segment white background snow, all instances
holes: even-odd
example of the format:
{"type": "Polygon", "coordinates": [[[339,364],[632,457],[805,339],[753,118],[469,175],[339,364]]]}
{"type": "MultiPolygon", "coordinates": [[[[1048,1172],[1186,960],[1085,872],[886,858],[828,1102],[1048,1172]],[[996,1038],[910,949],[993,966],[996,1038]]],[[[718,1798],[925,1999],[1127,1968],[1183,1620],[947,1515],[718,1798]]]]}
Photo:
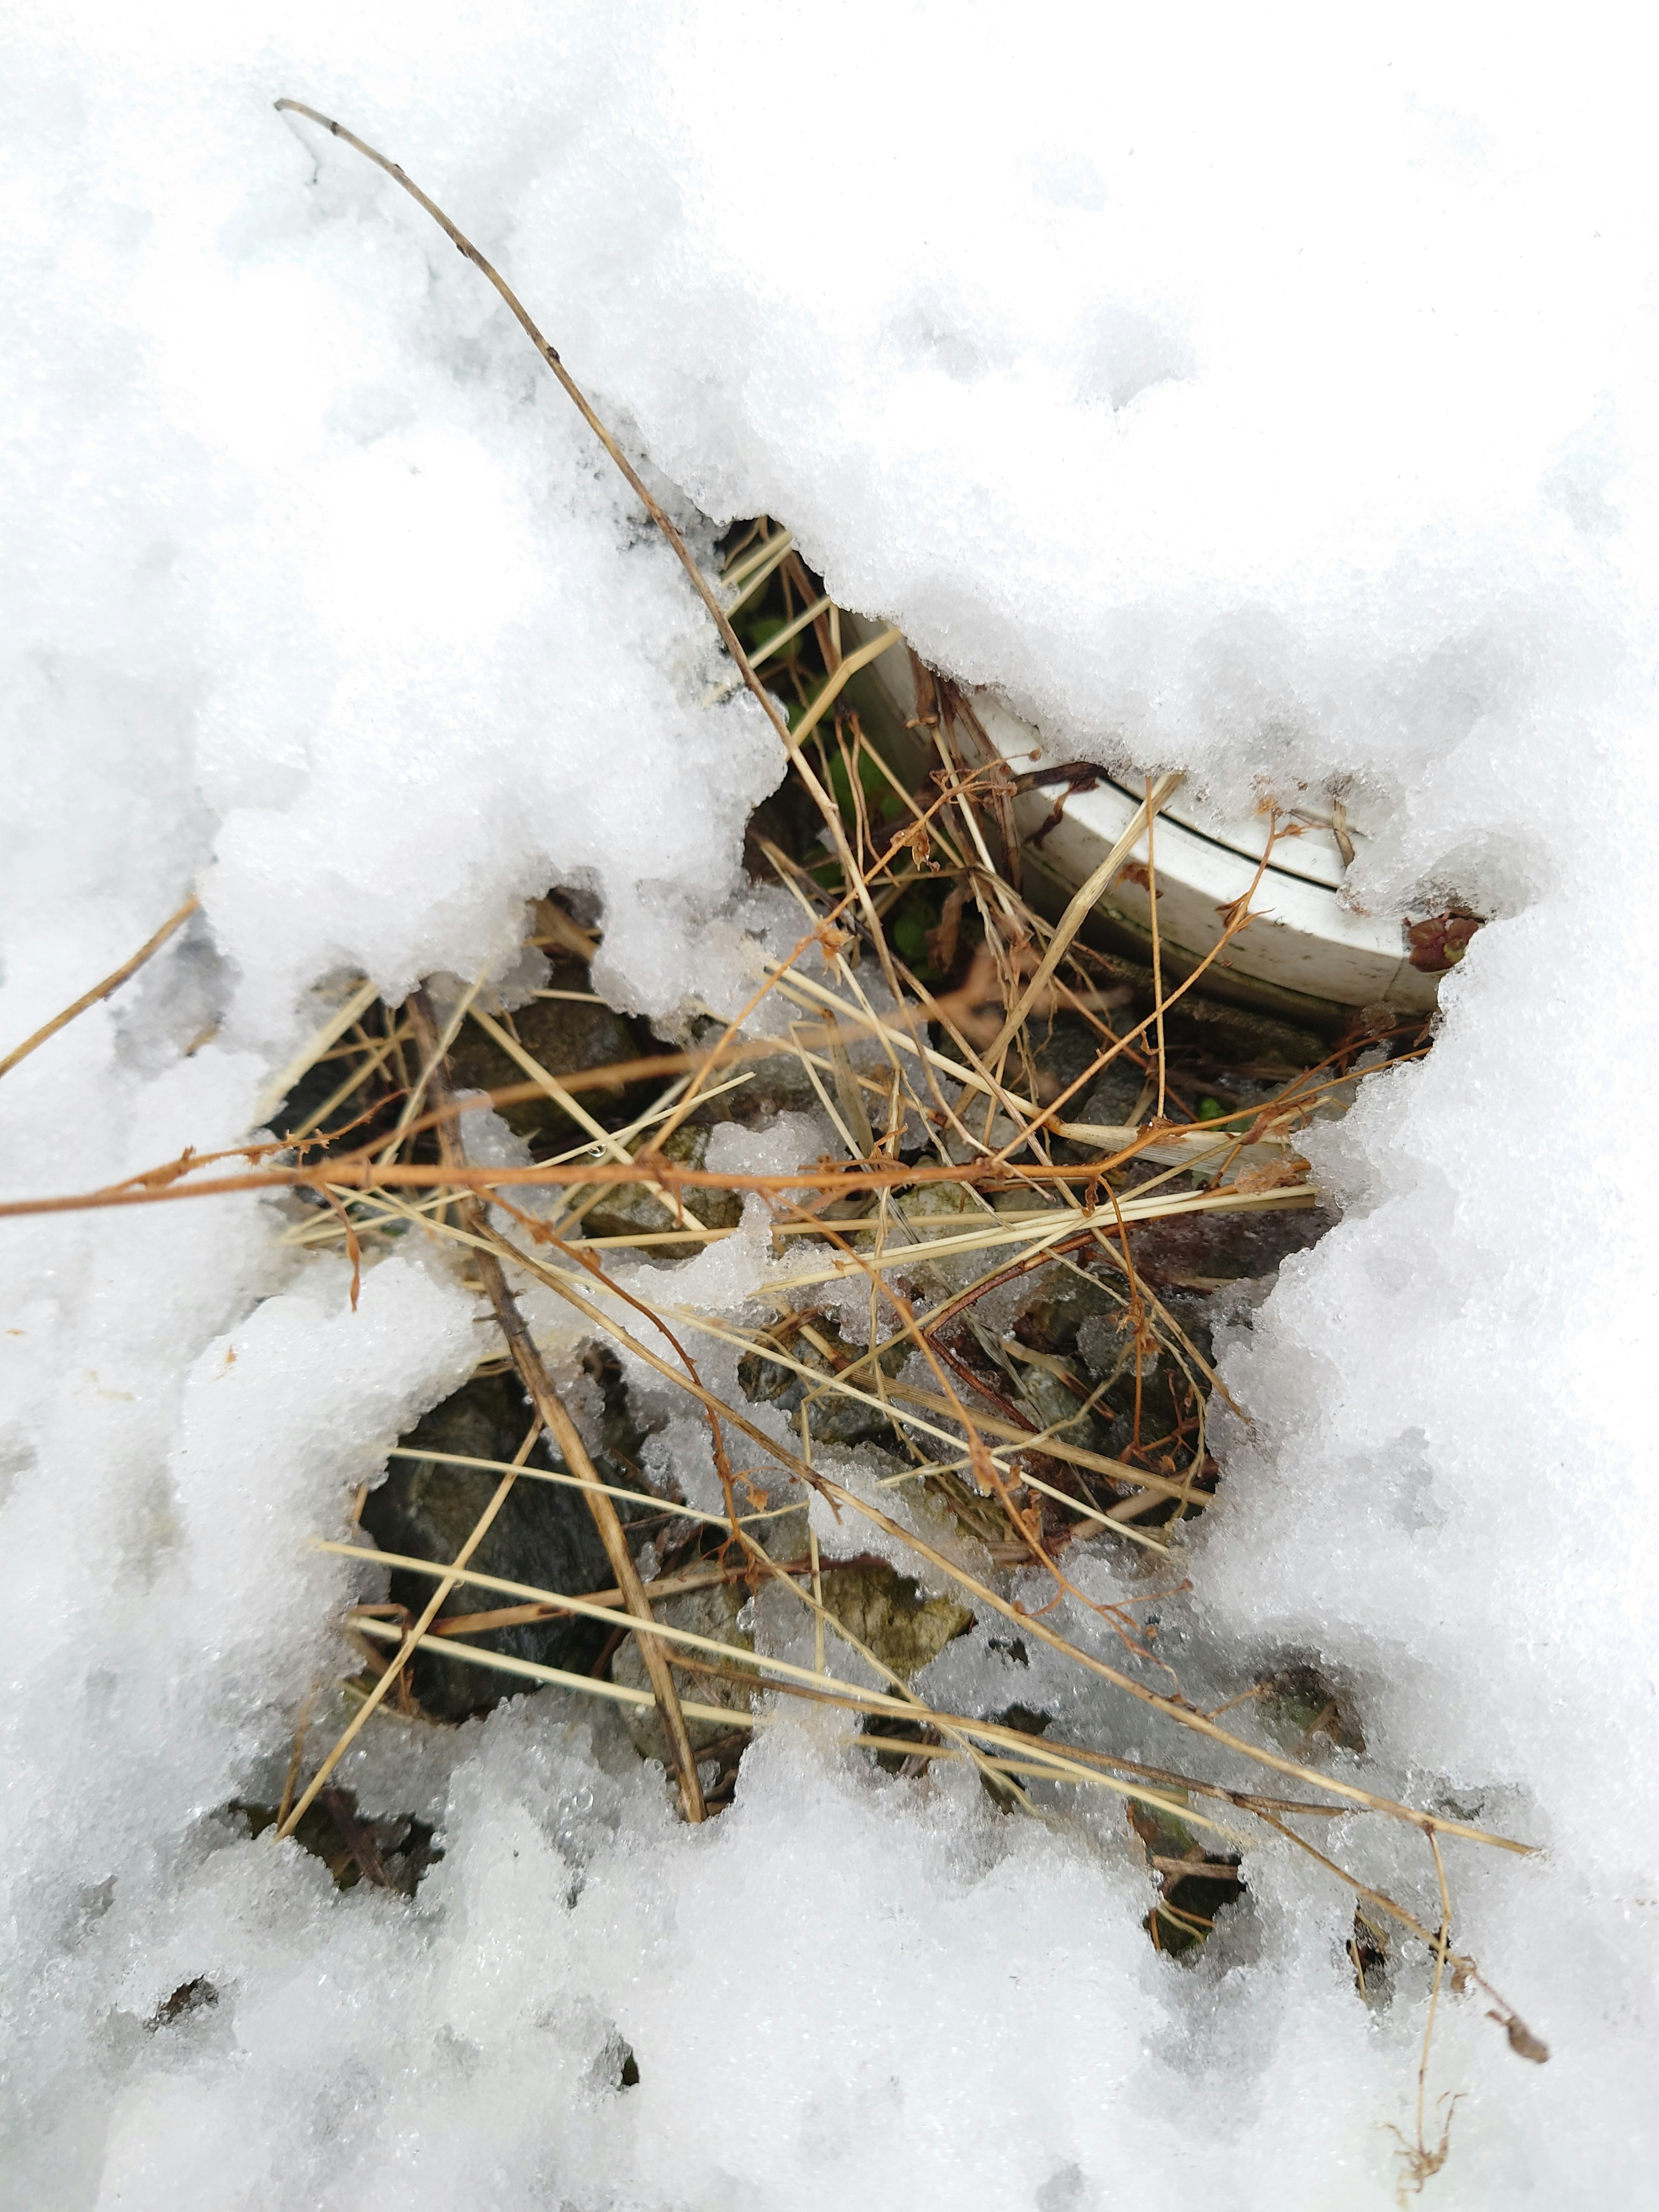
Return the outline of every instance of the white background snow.
{"type": "MultiPolygon", "coordinates": [[[[750,702],[707,704],[722,669],[684,581],[492,294],[386,179],[270,104],[296,95],[382,145],[473,234],[686,515],[782,517],[838,596],[1097,756],[1188,769],[1220,799],[1348,776],[1384,825],[1361,893],[1380,907],[1461,896],[1495,917],[1450,981],[1433,1058],[1375,1081],[1317,1156],[1345,1218],[1284,1275],[1225,1367],[1255,1421],[1194,1551],[1193,1618],[1209,1650],[1316,1647],[1358,1682],[1378,1773],[1544,1846],[1532,1863],[1452,1849],[1459,1935],[1555,2054],[1526,2066],[1473,1999],[1443,2009],[1433,2084],[1465,2093],[1432,2201],[1455,2206],[1634,2207],[1651,2195],[1656,1927],[1653,1224],[1644,1139],[1657,1076],[1652,970],[1655,161],[1634,12],[984,9],[874,7],[70,8],[6,18],[3,105],[3,1050],[109,969],[197,886],[204,915],[143,977],[3,1079],[3,1194],[84,1188],[246,1133],[262,1086],[318,1018],[314,985],[362,972],[386,991],[508,959],[527,896],[577,883],[603,902],[605,987],[653,1014],[719,984],[745,817],[781,763],[750,702]]],[[[638,2207],[1387,2205],[1413,2082],[1422,1980],[1376,2017],[1352,1993],[1344,1893],[1263,1853],[1249,1946],[1185,1972],[1146,1945],[1145,1880],[1114,1823],[1058,1832],[996,1816],[975,1786],[872,1787],[803,1728],[757,1744],[734,1809],[700,1833],[555,1697],[505,1709],[426,1754],[387,1738],[353,1770],[364,1802],[429,1809],[447,1844],[412,1908],[227,1830],[215,1808],[279,1783],[300,1699],[337,1665],[341,1575],[307,1554],[408,1421],[465,1376],[483,1332],[444,1267],[399,1255],[371,1267],[355,1316],[336,1262],[297,1263],[253,1201],[1,1224],[6,2158],[0,2200],[37,2207],[638,2207]],[[143,2023],[197,1976],[222,2002],[163,2034],[143,2023]],[[639,2087],[606,2086],[616,2038],[636,2052],[639,2087]]],[[[1434,1917],[1427,1853],[1346,1839],[1434,1917]]]]}

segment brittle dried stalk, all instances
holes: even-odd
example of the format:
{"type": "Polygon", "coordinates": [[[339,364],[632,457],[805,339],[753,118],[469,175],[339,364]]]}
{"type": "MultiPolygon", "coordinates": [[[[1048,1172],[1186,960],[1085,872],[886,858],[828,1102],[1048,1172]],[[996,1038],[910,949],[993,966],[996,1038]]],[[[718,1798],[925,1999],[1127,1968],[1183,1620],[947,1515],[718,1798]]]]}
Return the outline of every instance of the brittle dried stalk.
{"type": "MultiPolygon", "coordinates": [[[[480,1240],[476,1261],[517,1370],[533,1406],[570,1472],[581,1482],[592,1515],[631,1616],[645,1625],[653,1620],[615,1504],[598,1476],[585,1443],[554,1388],[489,1241],[487,1216],[480,1198],[468,1194],[457,1207],[463,1225],[480,1240]]],[[[685,1817],[693,1823],[701,1821],[705,1813],[696,1764],[672,1677],[653,1637],[641,1637],[640,1642],[664,1731],[674,1762],[685,1817]]],[[[442,1105],[452,1095],[447,1068],[429,1003],[422,991],[407,1001],[410,1021],[427,1066],[431,1095],[442,1105]]],[[[439,1124],[439,1139],[448,1160],[463,1158],[453,1119],[439,1124]]]]}
{"type": "Polygon", "coordinates": [[[0,1060],[1,1078],[90,1007],[112,994],[159,951],[198,909],[199,900],[192,894],[127,961],[45,1024],[0,1060]]]}
{"type": "Polygon", "coordinates": [[[538,1415],[532,1423],[514,1462],[506,1467],[495,1491],[453,1563],[439,1570],[440,1581],[428,1605],[406,1632],[392,1632],[400,1648],[392,1663],[384,1670],[314,1774],[310,1784],[276,1831],[276,1839],[280,1841],[294,1832],[342,1757],[376,1709],[402,1676],[403,1669],[461,1576],[461,1572],[498,1515],[540,1433],[543,1424],[538,1415]]]}
{"type": "MultiPolygon", "coordinates": [[[[723,643],[777,735],[802,782],[818,805],[848,884],[856,885],[870,921],[878,954],[884,956],[884,942],[868,890],[849,848],[838,807],[813,770],[782,711],[750,661],[719,597],[690,551],[680,532],[638,474],[513,290],[486,258],[404,170],[343,125],[301,101],[283,98],[274,103],[277,110],[303,115],[350,145],[392,179],[419,204],[495,289],[673,550],[713,619],[723,643]]],[[[804,735],[854,672],[900,639],[894,629],[842,660],[801,726],[804,735]]]]}
{"type": "MultiPolygon", "coordinates": [[[[914,1552],[973,1598],[1164,1717],[1249,1760],[1419,1829],[1454,1835],[1528,1856],[1534,1847],[1464,1823],[1424,1813],[1303,1764],[1220,1728],[1195,1708],[1150,1689],[1063,1637],[1041,1617],[1000,1596],[954,1560],[799,1456],[675,1364],[653,1352],[597,1304],[567,1275],[491,1233],[486,1240],[459,1229],[450,1233],[463,1242],[504,1251],[601,1329],[681,1389],[697,1398],[709,1413],[738,1428],[787,1472],[914,1552]]],[[[605,1291],[617,1289],[599,1275],[599,1284],[605,1291]]]]}

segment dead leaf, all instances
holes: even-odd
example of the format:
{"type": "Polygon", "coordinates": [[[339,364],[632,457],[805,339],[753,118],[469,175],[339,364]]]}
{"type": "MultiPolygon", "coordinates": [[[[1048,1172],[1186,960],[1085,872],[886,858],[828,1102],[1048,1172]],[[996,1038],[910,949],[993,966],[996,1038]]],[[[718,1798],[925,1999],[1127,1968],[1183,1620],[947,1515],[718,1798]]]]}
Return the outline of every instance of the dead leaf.
{"type": "Polygon", "coordinates": [[[1530,2031],[1516,2014],[1504,2015],[1492,2010],[1488,2015],[1504,2027],[1510,2048],[1518,2055],[1532,2063],[1541,2064],[1548,2062],[1551,2054],[1547,2045],[1530,2031]]]}
{"type": "Polygon", "coordinates": [[[1483,925],[1478,917],[1454,909],[1410,925],[1407,932],[1409,964],[1420,971],[1431,974],[1445,972],[1462,960],[1475,932],[1483,925]]]}
{"type": "Polygon", "coordinates": [[[956,963],[962,915],[968,894],[968,885],[958,882],[947,895],[943,904],[939,927],[926,933],[925,941],[929,962],[941,975],[948,975],[956,963]]]}
{"type": "Polygon", "coordinates": [[[999,1489],[995,1472],[988,1449],[977,1431],[970,1430],[969,1439],[969,1455],[971,1471],[981,1495],[992,1495],[999,1489]]]}
{"type": "Polygon", "coordinates": [[[928,824],[924,821],[917,819],[890,839],[886,858],[889,866],[899,848],[908,848],[917,866],[936,868],[938,865],[932,860],[932,842],[928,824]]]}
{"type": "Polygon", "coordinates": [[[1278,1188],[1296,1187],[1305,1182],[1310,1171],[1310,1163],[1298,1155],[1291,1155],[1284,1160],[1262,1168],[1252,1169],[1237,1177],[1230,1188],[1239,1193],[1265,1192],[1278,1188]]]}
{"type": "Polygon", "coordinates": [[[1249,912],[1250,890],[1231,902],[1217,905],[1215,910],[1221,918],[1225,931],[1231,934],[1242,929],[1251,921],[1261,917],[1249,912]]]}

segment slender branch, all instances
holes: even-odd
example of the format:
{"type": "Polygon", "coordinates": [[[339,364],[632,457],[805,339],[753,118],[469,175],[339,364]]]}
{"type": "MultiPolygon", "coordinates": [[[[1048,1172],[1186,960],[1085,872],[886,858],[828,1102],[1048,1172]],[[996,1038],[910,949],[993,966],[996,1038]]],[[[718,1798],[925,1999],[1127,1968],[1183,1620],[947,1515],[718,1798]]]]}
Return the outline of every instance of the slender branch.
{"type": "MultiPolygon", "coordinates": [[[[349,145],[387,174],[424,209],[462,254],[476,266],[499,295],[675,553],[709,613],[746,686],[760,704],[829,829],[848,884],[863,882],[848,842],[838,805],[817,775],[793,734],[787,719],[753,667],[720,602],[676,526],[653,495],[510,286],[482,252],[401,167],[339,123],[304,103],[285,97],[275,102],[276,110],[305,116],[349,145]]],[[[872,908],[870,915],[879,949],[882,935],[872,908]]],[[[866,889],[862,902],[870,906],[866,889]]]]}
{"type": "Polygon", "coordinates": [[[88,1008],[112,994],[161,948],[198,909],[199,902],[193,894],[128,961],[54,1017],[0,1060],[1,1078],[88,1008]]]}

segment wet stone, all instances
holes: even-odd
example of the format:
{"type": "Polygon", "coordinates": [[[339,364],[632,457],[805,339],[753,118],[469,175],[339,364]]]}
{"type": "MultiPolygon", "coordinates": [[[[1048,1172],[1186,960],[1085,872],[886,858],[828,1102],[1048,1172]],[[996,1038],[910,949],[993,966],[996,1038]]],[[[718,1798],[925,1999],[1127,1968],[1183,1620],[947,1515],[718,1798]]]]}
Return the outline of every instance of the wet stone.
{"type": "MultiPolygon", "coordinates": [[[[659,1053],[664,1049],[646,1030],[602,1004],[578,999],[538,998],[503,1018],[527,1054],[551,1075],[561,1077],[659,1053]]],[[[495,1091],[530,1080],[523,1066],[474,1021],[463,1022],[449,1055],[456,1089],[495,1091]]],[[[498,1110],[510,1128],[540,1152],[563,1149],[578,1142],[585,1133],[552,1098],[538,1096],[504,1104],[498,1110]]],[[[581,1103],[603,1124],[624,1120],[634,1092],[617,1090],[580,1092],[581,1103]]],[[[592,988],[586,965],[577,960],[556,961],[545,988],[586,993],[592,988]]],[[[640,1095],[641,1104],[652,1095],[648,1085],[640,1095]]]]}
{"type": "MultiPolygon", "coordinates": [[[[653,1613],[665,1625],[746,1650],[753,1650],[753,1634],[739,1625],[739,1617],[751,1594],[744,1582],[737,1581],[679,1595],[653,1606],[653,1613]]],[[[754,1703],[754,1692],[746,1684],[715,1675],[678,1672],[677,1685],[683,1698],[747,1716],[754,1703]]],[[[654,1705],[625,1706],[624,1719],[641,1756],[672,1763],[654,1705]]],[[[726,1724],[702,1719],[687,1719],[687,1732],[694,1753],[700,1759],[730,1747],[735,1752],[749,1741],[746,1728],[734,1739],[739,1722],[726,1724]]],[[[611,1680],[635,1691],[649,1690],[649,1680],[637,1638],[631,1636],[618,1648],[611,1664],[611,1680]]],[[[713,1656],[694,1653],[700,1659],[713,1656]]]]}
{"type": "MultiPolygon", "coordinates": [[[[883,1560],[864,1560],[822,1569],[821,1584],[825,1611],[907,1683],[955,1638],[973,1626],[974,1615],[950,1595],[928,1597],[913,1580],[883,1560]]],[[[752,1630],[743,1625],[752,1593],[746,1580],[741,1579],[670,1599],[653,1608],[662,1622],[748,1651],[755,1648],[752,1630]]],[[[697,1703],[718,1705],[738,1715],[749,1714],[760,1691],[745,1682],[686,1671],[677,1674],[682,1695],[697,1703]]],[[[667,1762],[668,1753],[655,1710],[641,1705],[628,1709],[628,1725],[641,1753],[667,1762]]],[[[747,1744],[748,1735],[708,1720],[689,1720],[688,1735],[698,1756],[747,1744]]],[[[638,1690],[649,1686],[636,1639],[629,1638],[613,1661],[613,1680],[638,1690]]]]}
{"type": "MultiPolygon", "coordinates": [[[[785,1112],[813,1113],[819,1103],[808,1075],[798,1055],[789,1051],[753,1060],[745,1060],[714,1073],[708,1079],[711,1089],[731,1082],[732,1087],[719,1090],[719,1095],[699,1101],[688,1117],[689,1125],[709,1127],[731,1121],[748,1126],[785,1112]],[[732,1084],[732,1079],[740,1074],[744,1079],[732,1084]]],[[[725,1024],[711,1019],[700,1019],[691,1027],[691,1049],[713,1049],[725,1035],[725,1024]]]]}
{"type": "MultiPolygon", "coordinates": [[[[1030,1037],[1033,1060],[1043,1096],[1067,1090],[1091,1066],[1104,1048],[1100,1034],[1078,1018],[1060,1015],[1045,1024],[1034,1024],[1030,1037]]],[[[1075,1110],[1079,1101],[1072,1100],[1066,1118],[1088,1118],[1075,1110]]],[[[1102,1080],[1124,1064],[1122,1055],[1104,1072],[1102,1080]]],[[[1135,1091],[1139,1089],[1139,1071],[1133,1068],[1135,1091]]]]}
{"type": "MultiPolygon", "coordinates": [[[[358,1812],[354,1792],[335,1787],[320,1791],[292,1832],[291,1842],[327,1865],[337,1888],[350,1888],[362,1882],[411,1898],[428,1868],[445,1855],[434,1844],[432,1826],[410,1815],[364,1816],[358,1812]]],[[[276,1824],[279,1808],[234,1800],[227,1809],[230,1819],[255,1838],[276,1824]]],[[[209,1985],[191,1984],[168,2002],[189,1996],[191,1990],[209,1985]]],[[[209,1989],[205,2002],[216,2002],[216,1993],[209,1989]]]]}
{"type": "MultiPolygon", "coordinates": [[[[1090,1124],[1119,1127],[1128,1123],[1143,1093],[1146,1080],[1140,1066],[1124,1054],[1109,1062],[1085,1092],[1068,1109],[1064,1119],[1090,1124]]],[[[1090,1157],[1088,1147],[1079,1147],[1084,1157],[1090,1157]]]]}
{"type": "MultiPolygon", "coordinates": [[[[1319,1034],[1267,1013],[1208,997],[1200,990],[1186,994],[1165,1015],[1166,1048],[1177,1057],[1238,1068],[1260,1066],[1280,1075],[1315,1066],[1328,1048],[1319,1034]]],[[[1333,1008],[1334,1017],[1340,1018],[1344,1010],[1333,1008]]]]}
{"type": "MultiPolygon", "coordinates": [[[[1167,1474],[1186,1462],[1195,1440],[1201,1381],[1176,1331],[1206,1360],[1211,1347],[1205,1301],[1170,1297],[1164,1302],[1168,1322],[1137,1314],[1124,1296],[1115,1270],[1107,1285],[1076,1270],[1057,1266],[1039,1272],[1012,1325],[1012,1339],[1028,1350],[1025,1361],[1011,1355],[1005,1361],[1017,1395],[1038,1427],[1060,1424],[1068,1443],[1116,1458],[1135,1457],[1167,1474]],[[1078,1419],[1085,1401],[1092,1403],[1088,1418],[1078,1419]]],[[[1060,1486],[1074,1491],[1078,1477],[1061,1474],[1060,1486]]]]}
{"type": "MultiPolygon", "coordinates": [[[[893,1421],[876,1407],[830,1390],[812,1396],[822,1386],[787,1367],[750,1352],[740,1358],[738,1372],[740,1387],[750,1402],[770,1402],[798,1425],[800,1407],[810,1399],[808,1419],[815,1443],[849,1446],[863,1442],[893,1443],[893,1421]]],[[[863,1348],[847,1345],[833,1318],[809,1312],[793,1315],[770,1332],[771,1340],[792,1358],[826,1378],[859,1358],[863,1348]]],[[[890,1379],[896,1376],[908,1357],[908,1346],[900,1345],[881,1357],[879,1365],[890,1379]]],[[[876,1379],[866,1367],[854,1378],[856,1387],[874,1395],[876,1379]]]]}
{"type": "Polygon", "coordinates": [[[1138,1273],[1161,1297],[1172,1290],[1210,1291],[1236,1281],[1271,1276],[1288,1255],[1311,1248],[1332,1224],[1332,1216],[1321,1206],[1220,1212],[1173,1217],[1138,1225],[1131,1231],[1130,1242],[1138,1273]]]}
{"type": "MultiPolygon", "coordinates": [[[[743,1200],[739,1194],[704,1188],[684,1194],[684,1224],[673,1206],[644,1183],[614,1185],[583,1214],[583,1234],[587,1237],[634,1236],[696,1224],[719,1229],[736,1228],[741,1218],[743,1200]]],[[[705,1164],[712,1130],[708,1125],[686,1124],[671,1132],[659,1148],[664,1157],[684,1166],[701,1169],[705,1164]]]]}
{"type": "Polygon", "coordinates": [[[928,1597],[914,1580],[883,1561],[825,1569],[821,1576],[824,1609],[907,1683],[952,1641],[973,1626],[975,1615],[951,1594],[928,1597]]]}
{"type": "MultiPolygon", "coordinates": [[[[585,1498],[578,1490],[526,1476],[518,1480],[471,1559],[481,1571],[560,1593],[579,1595],[611,1586],[614,1577],[585,1498]]],[[[499,1471],[422,1458],[392,1461],[387,1479],[365,1499],[361,1524],[382,1551],[447,1563],[466,1542],[500,1480],[499,1471]]],[[[515,1376],[476,1376],[403,1438],[404,1446],[507,1463],[514,1459],[529,1424],[529,1407],[515,1376]]],[[[428,1717],[453,1722],[489,1706],[523,1686],[521,1680],[422,1649],[411,1661],[413,1695],[428,1717]]],[[[602,1626],[567,1618],[467,1633],[467,1643],[572,1672],[589,1672],[605,1639],[602,1626]]],[[[394,1569],[389,1595],[414,1614],[425,1607],[434,1587],[431,1577],[394,1569]]],[[[446,1612],[472,1613],[513,1604],[513,1598],[464,1583],[453,1593],[446,1612]]],[[[543,1441],[531,1455],[531,1468],[558,1468],[543,1441]]],[[[629,1485],[629,1469],[599,1462],[604,1479],[629,1485]]]]}

